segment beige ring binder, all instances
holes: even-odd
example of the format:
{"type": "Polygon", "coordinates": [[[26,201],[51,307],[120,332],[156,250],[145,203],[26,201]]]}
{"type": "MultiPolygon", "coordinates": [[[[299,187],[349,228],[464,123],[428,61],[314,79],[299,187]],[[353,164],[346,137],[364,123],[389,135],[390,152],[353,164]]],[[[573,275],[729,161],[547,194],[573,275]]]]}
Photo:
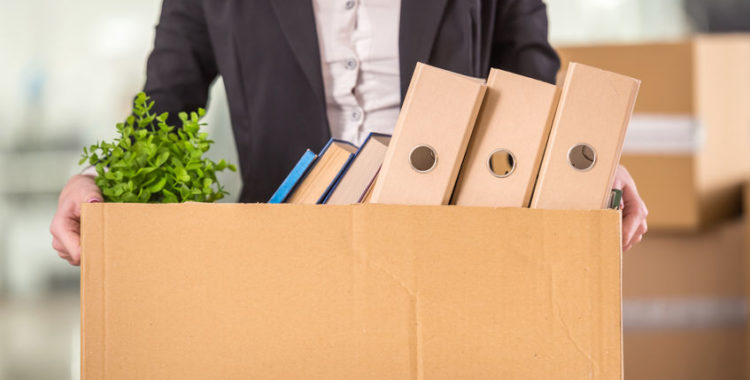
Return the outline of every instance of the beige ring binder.
{"type": "Polygon", "coordinates": [[[559,92],[556,86],[530,78],[497,69],[492,69],[488,79],[488,90],[461,171],[452,202],[457,205],[503,207],[528,207],[554,115],[559,92]],[[506,175],[497,175],[490,167],[490,157],[496,152],[503,149],[511,152],[513,160],[512,170],[506,175]]]}
{"type": "Polygon", "coordinates": [[[625,133],[633,110],[640,85],[639,80],[581,64],[571,63],[568,69],[554,121],[535,188],[531,207],[547,209],[608,209],[615,171],[619,163],[625,133]],[[580,157],[585,160],[585,146],[589,146],[595,157],[587,157],[592,161],[585,170],[577,169],[570,156],[578,146],[583,146],[580,157]]]}
{"type": "Polygon", "coordinates": [[[483,81],[424,64],[418,63],[416,67],[379,175],[372,193],[371,202],[385,204],[426,205],[443,205],[449,203],[477,116],[483,100],[486,88],[483,81]],[[429,169],[416,167],[412,161],[412,155],[419,146],[426,147],[434,152],[435,161],[429,169]]]}

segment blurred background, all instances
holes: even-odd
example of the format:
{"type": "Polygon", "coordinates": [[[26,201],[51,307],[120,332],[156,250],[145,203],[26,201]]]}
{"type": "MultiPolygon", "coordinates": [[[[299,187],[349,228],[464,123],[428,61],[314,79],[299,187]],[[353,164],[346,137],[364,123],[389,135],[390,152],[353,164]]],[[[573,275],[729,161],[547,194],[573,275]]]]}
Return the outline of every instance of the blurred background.
{"type": "MultiPolygon", "coordinates": [[[[739,212],[741,175],[712,167],[718,159],[725,167],[749,157],[728,154],[720,142],[738,137],[733,128],[744,128],[750,136],[750,123],[742,109],[750,109],[750,77],[730,70],[750,70],[750,55],[733,54],[745,48],[743,39],[692,39],[700,34],[750,31],[750,0],[548,0],[551,41],[562,50],[562,57],[655,79],[642,87],[642,98],[652,99],[639,104],[623,160],[632,170],[652,211],[652,231],[642,245],[624,256],[625,375],[629,379],[745,378],[746,374],[746,327],[745,236],[748,229],[739,212]],[[744,100],[713,106],[703,84],[716,82],[705,66],[712,58],[731,63],[722,88],[744,100]],[[675,109],[660,100],[684,97],[684,91],[706,101],[675,109]],[[672,52],[661,57],[665,70],[649,75],[650,53],[672,52]],[[668,87],[667,72],[689,72],[684,78],[673,78],[678,87],[668,87]],[[615,58],[622,52],[637,52],[641,59],[624,62],[615,58]],[[723,129],[722,117],[747,125],[723,129]],[[677,186],[681,195],[664,194],[666,188],[677,186]],[[641,50],[619,48],[626,43],[641,50]]],[[[0,31],[0,126],[0,310],[0,380],[79,378],[79,270],[60,260],[52,249],[48,227],[56,207],[58,193],[69,177],[82,169],[77,164],[82,146],[113,137],[114,127],[129,112],[133,95],[141,89],[161,2],[157,0],[101,1],[87,0],[2,0],[0,31]]],[[[207,120],[209,132],[216,143],[209,155],[237,162],[222,82],[214,84],[207,120]]],[[[231,195],[226,201],[234,201],[241,185],[238,175],[231,173],[221,177],[231,195]]]]}

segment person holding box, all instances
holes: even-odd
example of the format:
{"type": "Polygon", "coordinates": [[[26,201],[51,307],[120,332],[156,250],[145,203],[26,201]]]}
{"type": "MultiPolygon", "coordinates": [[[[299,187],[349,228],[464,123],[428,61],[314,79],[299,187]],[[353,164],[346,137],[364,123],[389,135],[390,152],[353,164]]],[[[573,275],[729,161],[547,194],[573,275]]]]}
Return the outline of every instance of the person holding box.
{"type": "MultiPolygon", "coordinates": [[[[321,147],[331,136],[359,145],[370,132],[392,133],[414,66],[421,62],[473,77],[486,77],[491,66],[552,83],[560,66],[559,58],[548,42],[546,5],[539,0],[312,0],[164,0],[153,49],[147,63],[147,78],[144,91],[156,102],[157,111],[176,116],[178,112],[206,106],[210,86],[219,74],[224,80],[244,185],[240,202],[266,201],[297,160],[299,153],[309,147],[321,147]]],[[[53,248],[72,265],[80,264],[80,205],[87,202],[99,202],[103,199],[91,172],[72,177],[61,193],[57,212],[52,222],[53,248]]],[[[619,166],[614,187],[623,190],[623,248],[627,250],[645,235],[647,211],[627,170],[619,166]]]]}

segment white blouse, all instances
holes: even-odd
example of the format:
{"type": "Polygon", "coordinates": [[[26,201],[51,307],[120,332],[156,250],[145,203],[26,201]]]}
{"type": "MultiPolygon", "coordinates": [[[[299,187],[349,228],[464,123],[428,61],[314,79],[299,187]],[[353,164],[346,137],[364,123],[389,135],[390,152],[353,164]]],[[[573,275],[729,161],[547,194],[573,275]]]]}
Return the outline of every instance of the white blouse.
{"type": "Polygon", "coordinates": [[[325,91],[327,113],[332,137],[353,143],[359,146],[370,132],[392,133],[398,116],[400,105],[399,38],[400,0],[313,0],[325,91]]]}

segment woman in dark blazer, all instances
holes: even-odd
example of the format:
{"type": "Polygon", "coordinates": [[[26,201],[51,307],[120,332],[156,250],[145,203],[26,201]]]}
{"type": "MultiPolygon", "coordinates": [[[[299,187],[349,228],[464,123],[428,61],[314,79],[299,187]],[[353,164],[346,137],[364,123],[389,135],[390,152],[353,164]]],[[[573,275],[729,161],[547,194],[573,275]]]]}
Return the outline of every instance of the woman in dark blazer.
{"type": "MultiPolygon", "coordinates": [[[[312,0],[164,0],[153,49],[148,62],[145,90],[159,109],[176,116],[177,112],[206,106],[210,84],[221,74],[225,84],[244,186],[240,196],[242,202],[266,201],[297,160],[299,153],[308,148],[320,149],[330,137],[318,41],[312,0]]],[[[541,0],[400,0],[399,47],[401,99],[405,94],[413,69],[418,61],[474,77],[486,77],[491,66],[553,83],[560,65],[558,56],[549,44],[546,7],[541,0]]],[[[53,245],[62,258],[77,266],[80,259],[78,217],[81,202],[101,201],[101,194],[89,175],[73,176],[62,192],[57,213],[52,223],[53,245]]],[[[623,244],[625,249],[638,242],[646,230],[646,210],[627,171],[620,167],[614,184],[624,192],[623,244]]]]}

